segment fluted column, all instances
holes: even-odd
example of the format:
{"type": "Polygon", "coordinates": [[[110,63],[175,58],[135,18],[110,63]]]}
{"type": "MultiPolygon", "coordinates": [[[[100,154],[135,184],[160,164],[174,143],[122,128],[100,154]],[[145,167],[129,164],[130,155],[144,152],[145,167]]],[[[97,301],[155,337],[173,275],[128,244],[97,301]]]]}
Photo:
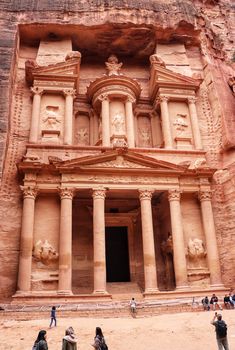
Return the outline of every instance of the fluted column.
{"type": "Polygon", "coordinates": [[[180,199],[180,191],[176,189],[173,189],[168,191],[168,197],[170,206],[171,226],[172,230],[173,250],[173,257],[175,274],[176,286],[177,289],[182,289],[188,287],[187,268],[185,252],[184,236],[183,229],[181,212],[180,199]]]}
{"type": "Polygon", "coordinates": [[[23,194],[24,198],[23,202],[22,221],[21,228],[20,251],[19,260],[18,283],[18,292],[29,292],[31,289],[31,276],[32,258],[33,242],[34,220],[35,204],[35,200],[37,193],[37,189],[34,187],[26,187],[22,186],[23,194]]]}
{"type": "Polygon", "coordinates": [[[170,119],[169,114],[168,105],[168,101],[170,99],[166,96],[160,96],[159,99],[161,111],[162,128],[164,141],[165,148],[173,148],[173,144],[170,119]]]}
{"type": "Polygon", "coordinates": [[[59,254],[59,278],[58,293],[68,295],[72,294],[72,209],[73,189],[67,188],[59,188],[60,195],[61,201],[60,226],[59,254]]]}
{"type": "Polygon", "coordinates": [[[217,243],[215,227],[211,202],[211,191],[199,191],[199,197],[201,204],[201,209],[202,217],[204,232],[206,240],[206,245],[208,265],[210,272],[210,282],[212,287],[222,286],[221,273],[217,243]]]}
{"type": "Polygon", "coordinates": [[[135,135],[134,130],[135,130],[134,126],[133,113],[133,104],[135,101],[135,99],[129,96],[128,95],[126,102],[125,102],[126,120],[127,135],[128,145],[130,147],[135,147],[135,135]]]}
{"type": "Polygon", "coordinates": [[[201,138],[199,125],[198,120],[197,112],[195,102],[196,102],[196,98],[194,97],[192,97],[188,99],[189,109],[193,135],[195,146],[196,149],[201,149],[203,148],[201,138]]]}
{"type": "Polygon", "coordinates": [[[109,107],[109,100],[108,95],[104,94],[106,95],[101,95],[100,98],[102,106],[101,108],[102,126],[102,146],[107,147],[111,146],[110,145],[110,119],[109,112],[110,114],[109,107]]]}
{"type": "Polygon", "coordinates": [[[32,114],[30,128],[29,142],[32,143],[36,143],[38,140],[39,124],[40,114],[41,100],[41,96],[43,92],[43,90],[37,87],[32,87],[31,90],[33,93],[33,99],[32,114]]]}
{"type": "Polygon", "coordinates": [[[64,144],[68,145],[72,145],[73,139],[73,100],[75,96],[75,90],[73,89],[66,89],[62,92],[64,92],[65,98],[65,111],[64,130],[64,144]]]}
{"type": "Polygon", "coordinates": [[[142,230],[143,248],[144,266],[145,288],[145,293],[154,293],[158,291],[157,280],[157,276],[155,255],[154,234],[153,227],[152,212],[151,201],[152,195],[152,191],[148,190],[139,190],[139,195],[141,207],[141,216],[142,230]]]}
{"type": "Polygon", "coordinates": [[[106,269],[105,246],[105,189],[101,188],[102,189],[94,189],[93,192],[93,232],[94,266],[94,294],[103,294],[107,293],[106,290],[106,269]]]}

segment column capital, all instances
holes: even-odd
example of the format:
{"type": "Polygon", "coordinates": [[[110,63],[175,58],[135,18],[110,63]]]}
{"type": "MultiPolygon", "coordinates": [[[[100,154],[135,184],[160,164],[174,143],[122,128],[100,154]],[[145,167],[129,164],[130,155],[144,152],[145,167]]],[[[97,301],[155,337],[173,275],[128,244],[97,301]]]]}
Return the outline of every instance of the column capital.
{"type": "Polygon", "coordinates": [[[153,192],[154,192],[153,190],[145,189],[139,189],[139,195],[140,201],[144,200],[148,199],[146,200],[151,200],[153,192]]]}
{"type": "Polygon", "coordinates": [[[34,96],[35,95],[40,95],[40,97],[43,93],[45,91],[41,88],[37,87],[31,87],[30,89],[34,96]]]}
{"type": "Polygon", "coordinates": [[[179,201],[180,200],[180,196],[182,192],[183,191],[181,191],[178,189],[172,189],[168,190],[168,200],[171,201],[175,200],[179,201]]]}
{"type": "Polygon", "coordinates": [[[24,199],[27,198],[35,199],[37,195],[38,191],[38,188],[35,186],[20,186],[21,190],[22,190],[24,199]]]}
{"type": "Polygon", "coordinates": [[[212,191],[210,190],[200,190],[198,193],[198,197],[201,202],[204,201],[211,201],[212,197],[212,191]]]}
{"type": "Polygon", "coordinates": [[[197,98],[195,97],[188,97],[188,103],[191,104],[195,104],[197,100],[197,98]]]}
{"type": "Polygon", "coordinates": [[[168,102],[169,101],[169,97],[167,96],[160,96],[157,98],[157,102],[159,103],[164,102],[168,102]]]}
{"type": "Polygon", "coordinates": [[[94,188],[93,191],[92,195],[93,199],[105,199],[106,195],[106,190],[103,188],[94,188]]]}
{"type": "Polygon", "coordinates": [[[98,100],[102,102],[105,101],[109,101],[109,95],[106,93],[102,94],[98,97],[98,100]]]}
{"type": "Polygon", "coordinates": [[[136,102],[136,100],[133,96],[127,95],[125,102],[131,102],[132,104],[136,102]]]}
{"type": "Polygon", "coordinates": [[[65,97],[70,96],[73,98],[75,98],[76,94],[76,90],[74,89],[65,89],[64,88],[63,93],[65,97]]]}
{"type": "Polygon", "coordinates": [[[74,194],[74,188],[62,187],[58,187],[58,189],[60,196],[61,199],[72,199],[74,194]]]}

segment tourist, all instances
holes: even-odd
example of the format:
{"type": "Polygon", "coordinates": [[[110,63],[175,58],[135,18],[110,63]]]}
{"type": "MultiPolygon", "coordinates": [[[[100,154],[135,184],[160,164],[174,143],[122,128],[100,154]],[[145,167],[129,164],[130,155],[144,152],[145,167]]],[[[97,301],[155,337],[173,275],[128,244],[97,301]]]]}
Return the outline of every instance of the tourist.
{"type": "Polygon", "coordinates": [[[218,350],[229,350],[228,342],[227,337],[227,327],[226,323],[222,320],[222,316],[221,314],[217,314],[217,312],[215,312],[215,314],[211,322],[211,324],[215,326],[216,337],[218,348],[218,350]],[[216,320],[217,317],[217,322],[216,320]]]}
{"type": "Polygon", "coordinates": [[[129,303],[132,316],[135,317],[136,313],[136,308],[137,304],[134,298],[132,298],[129,303]]]}
{"type": "Polygon", "coordinates": [[[224,298],[224,305],[226,309],[230,309],[231,308],[230,297],[226,294],[224,298]]]}
{"type": "Polygon", "coordinates": [[[63,337],[62,344],[62,350],[77,350],[77,339],[75,335],[73,327],[69,327],[65,332],[65,336],[63,337]]]}
{"type": "Polygon", "coordinates": [[[94,343],[91,345],[97,350],[108,350],[108,347],[105,341],[102,331],[100,327],[96,327],[96,334],[94,338],[94,343]]]}
{"type": "Polygon", "coordinates": [[[57,325],[56,316],[56,307],[54,306],[52,306],[51,313],[51,320],[49,328],[50,327],[51,329],[53,322],[54,320],[54,325],[56,326],[57,325]]]}
{"type": "Polygon", "coordinates": [[[48,347],[46,339],[46,331],[44,330],[40,330],[42,331],[39,331],[37,338],[33,346],[32,350],[48,350],[48,347]]]}
{"type": "Polygon", "coordinates": [[[209,311],[210,309],[210,305],[208,297],[206,295],[206,297],[202,299],[202,304],[205,311],[209,311]]]}
{"type": "Polygon", "coordinates": [[[211,298],[210,303],[211,304],[214,311],[216,310],[216,306],[218,306],[219,309],[222,310],[222,308],[220,304],[218,302],[218,298],[214,293],[211,298]]]}
{"type": "Polygon", "coordinates": [[[230,291],[229,296],[230,305],[232,306],[233,309],[235,306],[235,294],[232,294],[230,291]]]}

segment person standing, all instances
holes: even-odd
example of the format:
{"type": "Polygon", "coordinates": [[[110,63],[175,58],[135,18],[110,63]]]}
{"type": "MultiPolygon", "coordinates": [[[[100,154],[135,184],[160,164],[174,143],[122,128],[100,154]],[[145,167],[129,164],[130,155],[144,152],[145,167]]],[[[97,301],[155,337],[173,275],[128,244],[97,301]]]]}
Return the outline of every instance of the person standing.
{"type": "Polygon", "coordinates": [[[132,316],[135,317],[136,313],[136,308],[137,304],[134,298],[132,298],[129,303],[132,316]]]}
{"type": "Polygon", "coordinates": [[[221,314],[217,314],[217,312],[215,312],[215,314],[211,322],[211,324],[215,326],[216,337],[218,348],[218,350],[229,350],[229,347],[227,337],[227,327],[226,323],[222,320],[222,316],[221,314]],[[216,320],[217,318],[217,322],[216,320]]]}
{"type": "Polygon", "coordinates": [[[77,339],[75,335],[73,327],[69,327],[65,332],[65,336],[63,337],[62,344],[62,350],[77,350],[77,339]]]}
{"type": "Polygon", "coordinates": [[[96,334],[94,339],[94,343],[92,345],[95,349],[96,350],[108,350],[108,347],[105,341],[102,331],[100,327],[96,327],[96,334]]]}
{"type": "Polygon", "coordinates": [[[39,331],[36,341],[34,343],[32,350],[48,350],[48,345],[46,339],[46,331],[44,330],[40,330],[42,331],[39,331]]]}
{"type": "Polygon", "coordinates": [[[52,306],[51,313],[51,321],[49,326],[51,329],[53,322],[54,321],[55,328],[57,324],[56,317],[56,307],[54,306],[52,306]]]}

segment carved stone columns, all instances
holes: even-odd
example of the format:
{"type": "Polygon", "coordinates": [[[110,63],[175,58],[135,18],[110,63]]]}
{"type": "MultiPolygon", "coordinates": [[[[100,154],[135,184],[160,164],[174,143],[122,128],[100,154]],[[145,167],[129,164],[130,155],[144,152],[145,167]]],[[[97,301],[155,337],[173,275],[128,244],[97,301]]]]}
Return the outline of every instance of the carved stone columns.
{"type": "Polygon", "coordinates": [[[153,293],[158,292],[157,279],[156,262],[155,257],[154,236],[153,227],[152,212],[151,201],[152,195],[152,191],[148,190],[139,190],[140,195],[139,195],[141,207],[142,236],[143,242],[144,267],[145,287],[145,293],[153,293]]]}
{"type": "Polygon", "coordinates": [[[63,91],[65,96],[65,111],[64,130],[64,144],[68,145],[72,145],[73,139],[73,100],[75,96],[75,90],[73,89],[67,89],[63,91]]]}
{"type": "Polygon", "coordinates": [[[175,273],[176,287],[178,289],[183,289],[188,287],[187,268],[185,252],[184,236],[183,231],[180,202],[180,191],[176,189],[173,189],[168,191],[168,196],[170,207],[171,225],[172,229],[173,249],[173,257],[175,273]]]}
{"type": "Polygon", "coordinates": [[[23,201],[22,224],[21,230],[20,249],[19,263],[18,280],[18,292],[29,292],[31,289],[31,278],[32,256],[33,242],[34,220],[35,204],[35,200],[37,193],[37,189],[33,187],[26,187],[22,186],[21,188],[23,191],[24,200],[23,201]]]}
{"type": "Polygon", "coordinates": [[[68,295],[72,294],[71,287],[72,289],[72,209],[73,189],[67,188],[59,188],[60,195],[61,201],[60,228],[59,253],[59,279],[58,292],[59,294],[68,295]]]}
{"type": "Polygon", "coordinates": [[[126,124],[127,134],[128,146],[133,148],[135,145],[134,123],[133,116],[133,104],[135,101],[133,98],[129,97],[127,97],[127,99],[125,103],[126,117],[126,124]]]}
{"type": "Polygon", "coordinates": [[[169,114],[168,105],[168,97],[164,96],[160,96],[159,99],[161,111],[162,128],[164,141],[165,148],[169,148],[167,149],[173,148],[173,145],[171,127],[169,114]]]}
{"type": "Polygon", "coordinates": [[[191,120],[193,136],[196,150],[197,149],[201,149],[203,148],[201,138],[199,126],[198,119],[195,102],[196,102],[196,98],[192,97],[188,99],[190,116],[191,120]]]}
{"type": "Polygon", "coordinates": [[[207,254],[208,265],[210,272],[210,279],[211,287],[219,287],[223,286],[221,278],[221,273],[219,260],[219,256],[217,244],[215,228],[213,215],[211,201],[211,191],[199,191],[199,198],[201,202],[201,209],[203,225],[205,237],[206,238],[207,254]]]}
{"type": "Polygon", "coordinates": [[[29,142],[34,143],[36,143],[38,140],[39,124],[40,114],[41,100],[41,96],[43,92],[43,90],[37,87],[32,87],[31,90],[33,93],[33,99],[32,114],[30,128],[29,142]]]}
{"type": "Polygon", "coordinates": [[[94,294],[106,294],[106,270],[105,247],[105,189],[101,188],[102,189],[94,189],[93,192],[93,236],[94,258],[94,294]]]}
{"type": "Polygon", "coordinates": [[[100,98],[102,102],[101,112],[102,120],[102,146],[107,147],[111,146],[110,145],[110,127],[109,108],[109,100],[108,95],[102,95],[100,98]]]}

